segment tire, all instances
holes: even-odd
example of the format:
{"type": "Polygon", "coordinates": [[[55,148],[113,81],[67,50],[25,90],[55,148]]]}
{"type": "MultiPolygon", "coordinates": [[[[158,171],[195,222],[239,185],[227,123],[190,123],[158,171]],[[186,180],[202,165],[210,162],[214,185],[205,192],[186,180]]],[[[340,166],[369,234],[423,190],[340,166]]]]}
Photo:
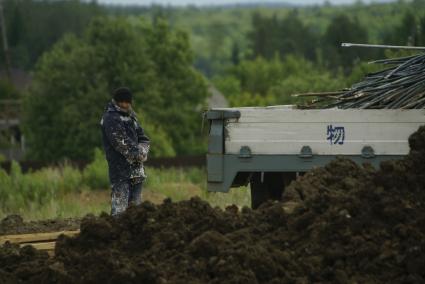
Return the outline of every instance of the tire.
{"type": "Polygon", "coordinates": [[[254,173],[251,178],[250,182],[251,194],[251,203],[252,209],[257,209],[260,205],[268,200],[280,200],[283,192],[285,183],[283,177],[284,176],[282,173],[266,172],[263,175],[263,180],[261,177],[262,173],[254,173]]]}
{"type": "Polygon", "coordinates": [[[250,181],[251,197],[251,205],[252,209],[256,209],[263,203],[269,200],[281,200],[283,192],[286,186],[288,186],[292,181],[296,179],[297,174],[294,172],[263,172],[263,179],[261,179],[262,173],[253,173],[250,181]]]}

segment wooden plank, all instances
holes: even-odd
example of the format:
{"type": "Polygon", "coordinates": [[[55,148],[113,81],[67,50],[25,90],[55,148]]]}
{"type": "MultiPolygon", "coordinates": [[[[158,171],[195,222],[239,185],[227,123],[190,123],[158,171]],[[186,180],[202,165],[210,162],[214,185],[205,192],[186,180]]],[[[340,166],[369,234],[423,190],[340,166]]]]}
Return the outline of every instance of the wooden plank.
{"type": "Polygon", "coordinates": [[[55,240],[62,234],[69,236],[74,236],[80,233],[79,229],[74,231],[62,231],[58,232],[40,233],[23,234],[9,235],[0,236],[0,245],[1,245],[8,241],[12,243],[18,243],[16,244],[25,243],[35,242],[50,241],[55,240]]]}
{"type": "Polygon", "coordinates": [[[47,251],[51,251],[55,249],[56,242],[54,241],[50,242],[46,242],[32,243],[24,243],[20,244],[20,247],[24,247],[25,246],[30,245],[36,249],[39,250],[47,251]]]}

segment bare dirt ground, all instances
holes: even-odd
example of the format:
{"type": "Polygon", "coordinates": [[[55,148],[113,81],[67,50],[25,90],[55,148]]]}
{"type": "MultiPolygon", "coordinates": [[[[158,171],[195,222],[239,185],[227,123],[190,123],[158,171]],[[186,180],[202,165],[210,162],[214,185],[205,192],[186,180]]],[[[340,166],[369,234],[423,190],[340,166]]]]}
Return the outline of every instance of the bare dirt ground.
{"type": "Polygon", "coordinates": [[[21,216],[17,215],[10,215],[0,221],[0,235],[19,234],[27,233],[44,232],[49,232],[71,230],[77,230],[80,226],[81,219],[72,219],[74,218],[49,220],[37,221],[24,222],[21,216]]]}
{"type": "Polygon", "coordinates": [[[282,202],[269,202],[254,211],[248,208],[239,209],[234,205],[225,209],[213,208],[206,202],[198,198],[176,203],[167,200],[158,206],[148,202],[130,209],[118,218],[113,218],[105,214],[99,217],[88,216],[81,221],[81,234],[75,237],[61,237],[58,241],[54,259],[29,247],[21,248],[6,244],[0,251],[0,283],[28,282],[32,283],[255,283],[425,283],[425,126],[409,138],[411,153],[404,160],[385,162],[378,171],[368,166],[359,166],[349,160],[338,159],[325,167],[310,171],[298,181],[291,184],[284,193],[282,202]]]}

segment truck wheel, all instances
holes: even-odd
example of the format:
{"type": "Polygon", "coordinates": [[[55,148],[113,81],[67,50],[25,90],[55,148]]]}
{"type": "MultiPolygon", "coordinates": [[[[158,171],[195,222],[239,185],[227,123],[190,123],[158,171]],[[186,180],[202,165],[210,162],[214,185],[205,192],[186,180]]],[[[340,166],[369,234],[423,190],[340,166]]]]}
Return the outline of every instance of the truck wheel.
{"type": "Polygon", "coordinates": [[[260,205],[268,200],[280,200],[285,186],[284,177],[283,173],[265,172],[263,174],[263,178],[261,178],[262,173],[254,173],[251,178],[250,182],[251,194],[251,201],[252,209],[257,209],[260,205]]]}

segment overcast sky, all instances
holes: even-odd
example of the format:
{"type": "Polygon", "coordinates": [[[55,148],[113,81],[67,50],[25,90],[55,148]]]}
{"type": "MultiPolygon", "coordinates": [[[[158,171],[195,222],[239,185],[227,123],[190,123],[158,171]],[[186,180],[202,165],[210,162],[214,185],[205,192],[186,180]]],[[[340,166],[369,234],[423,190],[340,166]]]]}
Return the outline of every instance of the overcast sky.
{"type": "MultiPolygon", "coordinates": [[[[305,5],[310,4],[319,4],[324,2],[324,0],[262,0],[98,0],[98,3],[121,4],[125,5],[126,4],[151,5],[149,4],[161,4],[180,5],[178,6],[191,4],[200,5],[218,5],[222,4],[245,3],[261,3],[262,1],[267,2],[278,2],[296,4],[301,4],[305,5]]],[[[336,4],[349,4],[355,2],[355,0],[330,0],[331,3],[336,4]]],[[[391,2],[386,0],[363,0],[364,3],[371,2],[391,2]]]]}

